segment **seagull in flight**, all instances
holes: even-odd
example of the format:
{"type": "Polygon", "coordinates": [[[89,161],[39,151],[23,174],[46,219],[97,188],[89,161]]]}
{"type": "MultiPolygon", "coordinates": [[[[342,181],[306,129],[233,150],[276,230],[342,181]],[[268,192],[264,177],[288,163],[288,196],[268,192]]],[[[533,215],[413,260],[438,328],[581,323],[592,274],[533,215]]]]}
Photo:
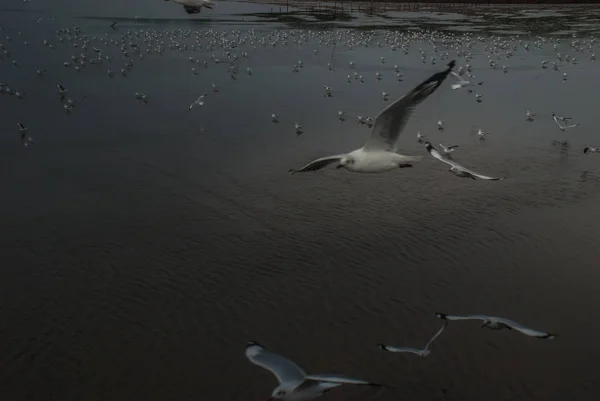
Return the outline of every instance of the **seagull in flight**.
{"type": "Polygon", "coordinates": [[[20,137],[22,144],[27,147],[31,144],[33,143],[33,141],[31,137],[27,135],[28,126],[27,128],[23,123],[19,122],[17,122],[18,128],[19,126],[20,137]]]}
{"type": "Polygon", "coordinates": [[[65,89],[62,85],[58,84],[56,85],[59,91],[60,98],[61,102],[64,100],[67,89],[65,89]]]}
{"type": "Polygon", "coordinates": [[[194,106],[198,106],[199,107],[204,105],[204,101],[203,100],[206,96],[206,94],[202,94],[204,95],[200,95],[194,102],[190,104],[189,109],[191,111],[194,106]]]}
{"type": "Polygon", "coordinates": [[[375,386],[381,386],[381,385],[341,375],[331,374],[324,374],[308,375],[300,367],[290,360],[284,357],[269,351],[256,342],[252,341],[246,345],[245,355],[252,363],[268,370],[274,374],[278,380],[279,384],[272,392],[271,396],[268,401],[282,400],[283,401],[306,401],[314,399],[322,395],[328,391],[343,384],[349,384],[375,386]]]}
{"type": "Polygon", "coordinates": [[[479,178],[485,180],[502,180],[507,177],[491,177],[482,175],[464,167],[460,165],[454,161],[446,157],[441,155],[429,142],[426,142],[425,145],[428,152],[435,158],[451,166],[451,168],[449,171],[453,173],[459,177],[475,179],[479,178]]]}
{"type": "Polygon", "coordinates": [[[533,121],[536,115],[537,114],[532,113],[528,110],[526,114],[526,118],[529,122],[533,121]]]}
{"type": "Polygon", "coordinates": [[[367,140],[363,147],[346,154],[341,154],[320,158],[311,162],[298,170],[290,170],[289,174],[319,170],[332,163],[337,163],[336,168],[344,168],[352,172],[371,173],[378,173],[405,167],[412,167],[412,164],[421,160],[422,156],[406,156],[396,153],[399,137],[410,116],[415,108],[441,85],[455,65],[455,61],[451,61],[445,70],[434,74],[409,92],[384,109],[376,116],[371,135],[367,140]]]}
{"type": "Polygon", "coordinates": [[[600,153],[600,147],[585,147],[583,151],[585,153],[583,154],[592,153],[600,153]]]}
{"type": "Polygon", "coordinates": [[[448,322],[444,321],[443,325],[429,341],[423,349],[418,349],[407,347],[399,347],[386,345],[382,344],[378,344],[379,347],[385,351],[394,352],[412,353],[422,357],[426,357],[430,354],[429,347],[433,342],[444,330],[447,326],[448,322]]]}
{"type": "Polygon", "coordinates": [[[558,334],[553,334],[528,328],[512,320],[504,318],[484,315],[474,315],[462,316],[450,315],[442,313],[436,313],[437,317],[444,320],[479,320],[483,322],[481,328],[485,327],[494,330],[499,330],[503,329],[516,330],[528,336],[550,340],[556,338],[558,334]]]}
{"type": "Polygon", "coordinates": [[[442,150],[445,155],[449,155],[451,153],[457,148],[460,146],[456,145],[453,145],[446,147],[444,145],[440,144],[439,145],[442,149],[442,150]]]}
{"type": "Polygon", "coordinates": [[[480,82],[475,84],[463,79],[460,75],[452,71],[451,74],[457,79],[457,83],[451,85],[452,90],[457,90],[465,87],[478,85],[482,85],[483,83],[484,82],[480,82]]]}
{"type": "Polygon", "coordinates": [[[561,131],[565,131],[565,129],[576,127],[580,124],[579,123],[571,124],[569,124],[570,120],[572,120],[572,118],[568,117],[560,117],[556,116],[553,112],[552,116],[555,122],[558,126],[561,131]],[[565,125],[562,124],[564,123],[565,125]]]}

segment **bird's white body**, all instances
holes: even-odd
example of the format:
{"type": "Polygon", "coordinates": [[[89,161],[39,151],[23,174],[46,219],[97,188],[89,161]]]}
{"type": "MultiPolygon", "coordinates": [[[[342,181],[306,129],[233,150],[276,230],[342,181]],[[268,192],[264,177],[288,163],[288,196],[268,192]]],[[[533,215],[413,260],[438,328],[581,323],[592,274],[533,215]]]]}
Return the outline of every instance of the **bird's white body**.
{"type": "Polygon", "coordinates": [[[411,167],[411,164],[419,161],[423,158],[420,156],[405,156],[394,152],[382,151],[365,151],[364,148],[360,148],[348,153],[348,157],[354,162],[344,164],[342,167],[349,171],[363,173],[380,173],[403,167],[411,167]]]}

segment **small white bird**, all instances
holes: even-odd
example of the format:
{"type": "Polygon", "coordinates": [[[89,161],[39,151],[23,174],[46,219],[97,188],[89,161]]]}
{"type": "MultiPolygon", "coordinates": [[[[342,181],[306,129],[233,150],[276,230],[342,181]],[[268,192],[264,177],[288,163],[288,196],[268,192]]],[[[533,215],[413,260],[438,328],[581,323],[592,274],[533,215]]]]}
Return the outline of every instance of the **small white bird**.
{"type": "Polygon", "coordinates": [[[273,123],[279,123],[280,121],[279,116],[273,113],[271,117],[273,123]]]}
{"type": "Polygon", "coordinates": [[[433,342],[444,330],[447,326],[447,322],[446,320],[442,326],[427,343],[423,349],[417,349],[409,347],[399,347],[386,345],[382,344],[378,344],[379,347],[384,350],[389,352],[408,353],[412,353],[418,356],[426,357],[430,354],[429,347],[433,342]]]}
{"type": "Polygon", "coordinates": [[[40,69],[42,70],[37,70],[36,73],[38,76],[42,76],[45,75],[46,71],[45,69],[40,69]]]}
{"type": "Polygon", "coordinates": [[[529,122],[533,121],[536,115],[532,113],[528,110],[526,114],[526,118],[529,122]]]}
{"type": "Polygon", "coordinates": [[[59,91],[60,99],[62,101],[63,101],[67,92],[67,89],[62,86],[63,85],[58,84],[56,85],[59,91]]]}
{"type": "Polygon", "coordinates": [[[573,118],[569,117],[560,117],[555,115],[555,113],[552,113],[552,116],[555,122],[558,126],[561,131],[565,131],[565,129],[571,128],[579,126],[579,124],[578,123],[574,124],[569,124],[570,120],[573,118]],[[564,123],[565,125],[561,124],[564,123]]]}
{"type": "Polygon", "coordinates": [[[216,84],[212,83],[212,89],[214,93],[219,92],[220,89],[216,84]]]}
{"type": "Polygon", "coordinates": [[[32,138],[27,135],[28,126],[27,128],[23,123],[19,122],[17,122],[17,124],[19,128],[20,138],[23,145],[27,147],[31,144],[33,143],[33,142],[32,138]]]}
{"type": "Polygon", "coordinates": [[[435,158],[451,166],[449,171],[455,174],[456,176],[464,178],[470,178],[476,180],[477,178],[485,180],[503,180],[507,177],[491,177],[482,175],[464,167],[460,165],[454,161],[442,155],[428,142],[426,142],[426,150],[435,158]]]}
{"type": "Polygon", "coordinates": [[[599,153],[600,151],[600,147],[585,147],[583,151],[585,153],[583,154],[592,153],[599,153]]]}
{"type": "Polygon", "coordinates": [[[347,113],[345,111],[339,110],[338,113],[338,118],[340,122],[344,122],[346,118],[347,113]]]}
{"type": "Polygon", "coordinates": [[[300,367],[290,360],[282,356],[269,351],[256,342],[252,341],[247,344],[245,354],[248,359],[253,363],[272,372],[278,380],[279,384],[273,391],[269,400],[274,401],[278,400],[287,401],[308,401],[316,398],[328,391],[343,384],[349,384],[375,386],[381,386],[381,385],[345,376],[334,374],[324,374],[308,375],[300,367]]]}
{"type": "Polygon", "coordinates": [[[389,94],[385,92],[382,92],[382,100],[385,102],[389,100],[389,94]]]}
{"type": "Polygon", "coordinates": [[[376,80],[379,81],[382,79],[381,73],[377,72],[376,73],[376,80]]]}
{"type": "Polygon", "coordinates": [[[295,122],[295,131],[297,135],[301,135],[304,131],[303,130],[303,126],[301,125],[297,122],[295,122]]]}
{"type": "Polygon", "coordinates": [[[437,123],[438,130],[443,131],[444,129],[444,122],[440,120],[437,123]]]}
{"type": "Polygon", "coordinates": [[[480,128],[477,133],[480,140],[482,140],[486,138],[487,134],[486,132],[485,132],[480,128]]]}
{"type": "Polygon", "coordinates": [[[331,97],[332,95],[332,87],[325,85],[324,88],[325,92],[324,96],[327,97],[331,97]]]}
{"type": "Polygon", "coordinates": [[[250,74],[250,77],[253,73],[252,69],[249,67],[246,69],[249,76],[250,74]]]}
{"type": "Polygon", "coordinates": [[[206,94],[202,94],[192,103],[190,104],[189,109],[191,111],[194,106],[198,106],[199,107],[204,105],[204,99],[206,96],[206,94]]]}
{"type": "Polygon", "coordinates": [[[477,102],[479,103],[482,102],[482,95],[481,95],[477,93],[476,93],[475,97],[477,102]]]}
{"type": "Polygon", "coordinates": [[[455,152],[453,151],[460,146],[457,145],[453,145],[446,147],[444,145],[440,144],[439,145],[442,149],[442,150],[445,155],[449,155],[450,153],[455,152]]]}
{"type": "Polygon", "coordinates": [[[143,101],[146,105],[148,102],[148,96],[145,94],[140,92],[136,92],[135,95],[136,99],[143,101]]]}
{"type": "Polygon", "coordinates": [[[499,330],[503,329],[516,330],[528,336],[544,339],[551,340],[557,337],[557,335],[528,328],[514,321],[505,318],[482,315],[478,315],[458,316],[441,313],[436,313],[437,317],[444,320],[479,320],[483,322],[481,328],[485,327],[494,330],[499,330]]]}
{"type": "Polygon", "coordinates": [[[422,142],[426,141],[426,137],[424,136],[419,132],[417,134],[417,139],[418,143],[424,143],[422,142]]]}

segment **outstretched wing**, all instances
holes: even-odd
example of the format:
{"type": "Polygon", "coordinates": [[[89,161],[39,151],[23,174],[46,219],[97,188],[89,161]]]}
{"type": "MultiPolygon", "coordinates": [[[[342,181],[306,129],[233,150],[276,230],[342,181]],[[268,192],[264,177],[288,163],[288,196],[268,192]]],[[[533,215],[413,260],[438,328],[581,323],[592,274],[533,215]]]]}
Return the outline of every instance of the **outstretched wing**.
{"type": "Polygon", "coordinates": [[[334,156],[329,156],[317,159],[309,163],[303,167],[297,170],[291,169],[289,170],[289,174],[293,174],[301,172],[315,171],[323,168],[330,164],[340,160],[346,155],[332,155],[334,156]]]}
{"type": "Polygon", "coordinates": [[[306,374],[302,369],[293,362],[286,358],[277,354],[271,352],[267,350],[259,344],[255,342],[249,342],[246,347],[245,355],[251,362],[272,372],[277,378],[280,383],[296,381],[301,382],[305,379],[306,374]]]}
{"type": "Polygon", "coordinates": [[[416,106],[436,90],[442,83],[455,65],[455,61],[451,61],[444,71],[436,73],[390,105],[379,113],[376,117],[372,133],[363,147],[366,150],[381,150],[392,151],[396,149],[399,136],[416,106]]]}
{"type": "Polygon", "coordinates": [[[519,323],[509,319],[503,318],[496,318],[495,320],[500,323],[504,324],[511,327],[511,328],[520,332],[526,335],[538,338],[545,339],[554,339],[557,335],[533,329],[526,327],[519,323]]]}
{"type": "Polygon", "coordinates": [[[436,315],[439,318],[445,320],[478,320],[487,321],[493,318],[493,317],[488,316],[484,315],[467,315],[465,316],[451,315],[437,312],[436,315]]]}
{"type": "Polygon", "coordinates": [[[366,381],[342,375],[332,374],[314,374],[306,376],[306,380],[318,381],[323,382],[342,384],[369,385],[370,386],[382,386],[379,384],[373,383],[366,381]]]}
{"type": "Polygon", "coordinates": [[[427,350],[428,350],[429,347],[437,337],[439,337],[444,330],[447,326],[448,322],[447,320],[444,320],[443,324],[436,334],[429,340],[424,349],[427,350]]]}
{"type": "Polygon", "coordinates": [[[390,352],[399,353],[412,353],[417,355],[421,355],[423,354],[423,350],[418,349],[410,347],[400,347],[388,345],[380,344],[378,344],[379,348],[386,351],[390,352]]]}
{"type": "Polygon", "coordinates": [[[453,160],[443,156],[427,141],[425,145],[428,152],[435,158],[447,164],[460,170],[470,174],[478,178],[486,180],[502,180],[507,177],[492,177],[483,175],[475,172],[469,169],[464,167],[453,160]]]}

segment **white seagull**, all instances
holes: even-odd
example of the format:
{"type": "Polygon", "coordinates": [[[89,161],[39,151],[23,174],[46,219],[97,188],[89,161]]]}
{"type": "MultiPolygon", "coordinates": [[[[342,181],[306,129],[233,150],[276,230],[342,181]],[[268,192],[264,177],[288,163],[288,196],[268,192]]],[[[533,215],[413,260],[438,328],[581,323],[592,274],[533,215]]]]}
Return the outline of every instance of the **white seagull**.
{"type": "Polygon", "coordinates": [[[272,392],[271,396],[268,401],[280,400],[289,401],[306,401],[314,399],[322,395],[328,391],[343,384],[349,384],[375,386],[381,386],[381,385],[341,375],[333,374],[325,374],[307,375],[304,370],[290,360],[282,356],[269,351],[259,344],[252,341],[246,345],[245,355],[252,363],[268,370],[274,374],[278,380],[279,384],[272,392]]]}
{"type": "Polygon", "coordinates": [[[453,145],[446,147],[444,145],[440,144],[438,145],[441,147],[444,154],[447,155],[451,153],[457,148],[460,147],[457,145],[453,145]]]}
{"type": "Polygon", "coordinates": [[[423,143],[426,139],[426,137],[419,132],[417,134],[417,140],[419,143],[423,143]]]}
{"type": "Polygon", "coordinates": [[[456,84],[452,84],[451,87],[453,90],[457,90],[465,87],[478,85],[482,85],[483,83],[484,82],[480,82],[475,84],[465,80],[458,74],[452,71],[451,74],[457,79],[457,83],[456,84]]]}
{"type": "Polygon", "coordinates": [[[444,330],[447,326],[448,322],[444,321],[443,325],[429,341],[423,349],[417,349],[409,347],[399,347],[386,345],[382,344],[378,344],[379,347],[385,351],[394,352],[412,353],[422,357],[426,357],[430,354],[429,347],[433,342],[444,330]]]}
{"type": "Polygon", "coordinates": [[[170,1],[183,5],[185,11],[189,14],[193,14],[200,13],[202,8],[203,7],[211,9],[213,8],[214,4],[212,1],[208,0],[165,0],[170,1]]]}
{"type": "Polygon", "coordinates": [[[65,89],[62,85],[58,84],[56,85],[59,91],[60,99],[62,101],[64,100],[65,96],[66,92],[67,94],[67,89],[65,89]]]}
{"type": "Polygon", "coordinates": [[[600,153],[600,147],[585,147],[583,151],[585,153],[583,154],[592,153],[600,153]]]}
{"type": "Polygon", "coordinates": [[[486,138],[487,134],[486,132],[485,132],[480,128],[477,133],[480,140],[482,140],[486,138]]]}
{"type": "Polygon", "coordinates": [[[428,152],[435,158],[451,166],[451,168],[449,171],[453,173],[459,177],[475,179],[479,178],[485,180],[502,180],[507,177],[491,177],[479,174],[460,165],[454,161],[448,158],[443,156],[428,142],[426,142],[425,145],[428,152]]]}
{"type": "Polygon", "coordinates": [[[571,128],[579,126],[579,123],[571,124],[569,124],[570,117],[559,117],[552,113],[552,116],[555,122],[558,126],[561,131],[565,131],[565,129],[571,128]],[[567,125],[562,125],[561,121],[565,123],[567,125]]]}
{"type": "Polygon", "coordinates": [[[204,105],[204,101],[203,100],[206,96],[206,94],[202,94],[192,103],[190,104],[189,109],[190,111],[195,106],[202,106],[204,105]]]}
{"type": "Polygon", "coordinates": [[[371,136],[367,140],[363,147],[346,154],[341,154],[320,158],[311,162],[298,170],[290,169],[289,174],[319,170],[330,164],[337,162],[337,168],[344,168],[352,172],[371,173],[378,173],[405,167],[412,167],[412,164],[421,160],[422,156],[406,156],[396,153],[399,137],[415,107],[436,90],[443,82],[456,63],[452,60],[444,71],[436,73],[403,96],[384,109],[376,116],[371,136]]]}
{"type": "Polygon", "coordinates": [[[440,120],[437,123],[438,130],[443,131],[444,129],[444,122],[440,120]]]}
{"type": "Polygon", "coordinates": [[[528,109],[526,116],[527,121],[531,122],[532,121],[533,121],[536,115],[536,114],[531,113],[528,109]]]}
{"type": "Polygon", "coordinates": [[[556,338],[558,334],[553,334],[528,328],[514,321],[505,318],[482,315],[457,316],[440,313],[436,313],[436,316],[441,319],[448,320],[479,320],[483,322],[481,328],[486,327],[493,330],[507,329],[512,330],[516,330],[528,336],[550,340],[556,338]]]}

